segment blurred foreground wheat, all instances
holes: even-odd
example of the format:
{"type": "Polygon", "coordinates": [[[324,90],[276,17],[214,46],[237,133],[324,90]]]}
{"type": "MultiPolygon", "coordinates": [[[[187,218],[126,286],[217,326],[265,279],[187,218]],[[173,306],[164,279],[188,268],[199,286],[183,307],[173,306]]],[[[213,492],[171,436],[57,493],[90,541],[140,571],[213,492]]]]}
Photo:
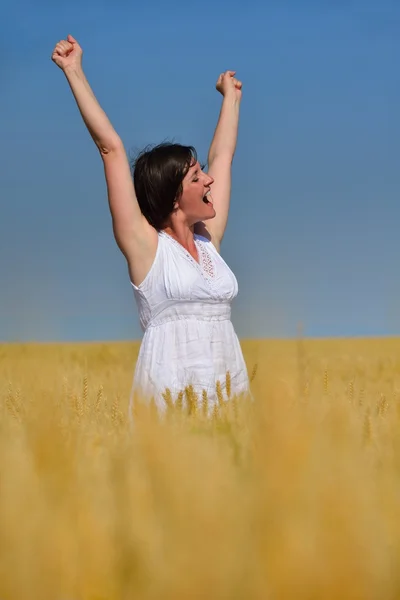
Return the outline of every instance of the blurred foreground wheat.
{"type": "Polygon", "coordinates": [[[217,408],[209,420],[203,411],[171,410],[163,422],[139,404],[133,433],[128,424],[127,405],[137,348],[134,344],[55,346],[0,346],[0,596],[1,600],[200,599],[394,599],[400,597],[400,577],[397,566],[400,549],[400,409],[400,340],[324,342],[248,342],[243,345],[250,372],[259,365],[253,388],[255,404],[239,400],[217,408]]]}

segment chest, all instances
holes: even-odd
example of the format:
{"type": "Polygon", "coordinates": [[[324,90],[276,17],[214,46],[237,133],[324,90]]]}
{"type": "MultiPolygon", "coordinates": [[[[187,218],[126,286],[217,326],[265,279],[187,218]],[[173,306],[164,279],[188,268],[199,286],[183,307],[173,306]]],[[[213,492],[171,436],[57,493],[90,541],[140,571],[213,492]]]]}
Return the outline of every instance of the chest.
{"type": "Polygon", "coordinates": [[[209,246],[210,242],[204,242],[196,239],[196,253],[190,253],[173,239],[166,236],[164,240],[163,256],[164,262],[162,286],[167,299],[196,300],[231,300],[238,294],[238,287],[236,277],[221,256],[209,246]]]}

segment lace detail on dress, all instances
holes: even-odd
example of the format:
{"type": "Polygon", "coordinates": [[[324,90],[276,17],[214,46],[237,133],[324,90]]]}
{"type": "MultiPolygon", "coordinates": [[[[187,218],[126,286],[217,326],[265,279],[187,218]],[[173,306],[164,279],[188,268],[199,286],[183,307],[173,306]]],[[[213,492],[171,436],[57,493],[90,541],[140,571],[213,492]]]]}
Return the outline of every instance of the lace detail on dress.
{"type": "Polygon", "coordinates": [[[214,279],[215,275],[214,262],[204,243],[195,237],[195,242],[198,252],[199,262],[196,261],[191,255],[178,241],[165,231],[160,231],[159,233],[171,241],[182,253],[188,261],[195,265],[206,280],[214,279]]]}
{"type": "Polygon", "coordinates": [[[214,264],[212,258],[205,245],[202,241],[196,240],[196,245],[197,245],[200,262],[201,266],[206,277],[211,278],[209,279],[214,279],[215,275],[214,264]]]}

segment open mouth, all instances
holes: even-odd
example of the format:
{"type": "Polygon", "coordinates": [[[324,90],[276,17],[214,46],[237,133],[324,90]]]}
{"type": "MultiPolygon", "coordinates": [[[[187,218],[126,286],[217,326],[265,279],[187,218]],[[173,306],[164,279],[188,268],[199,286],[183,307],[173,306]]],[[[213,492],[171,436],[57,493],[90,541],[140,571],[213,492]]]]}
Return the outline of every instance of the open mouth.
{"type": "Polygon", "coordinates": [[[208,191],[203,197],[203,202],[207,204],[212,204],[212,199],[210,191],[208,191]]]}

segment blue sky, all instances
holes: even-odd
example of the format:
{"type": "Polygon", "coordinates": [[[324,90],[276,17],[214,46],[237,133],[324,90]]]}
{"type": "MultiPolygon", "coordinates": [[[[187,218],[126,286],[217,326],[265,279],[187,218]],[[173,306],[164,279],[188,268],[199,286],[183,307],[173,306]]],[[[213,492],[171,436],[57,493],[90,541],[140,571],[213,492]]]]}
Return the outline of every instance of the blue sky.
{"type": "Polygon", "coordinates": [[[234,165],[231,215],[222,254],[236,273],[240,289],[232,316],[240,337],[294,336],[301,321],[306,336],[359,336],[400,334],[400,179],[399,175],[400,125],[400,4],[397,0],[363,1],[286,0],[264,1],[143,2],[78,0],[62,3],[6,0],[0,25],[0,135],[1,210],[0,227],[0,341],[137,339],[142,336],[125,263],[113,239],[101,161],[80,117],[62,72],[49,60],[54,44],[71,32],[83,46],[85,72],[95,92],[130,152],[167,138],[195,145],[204,160],[218,115],[220,99],[214,87],[217,76],[225,69],[236,69],[244,84],[239,140],[234,165]]]}

